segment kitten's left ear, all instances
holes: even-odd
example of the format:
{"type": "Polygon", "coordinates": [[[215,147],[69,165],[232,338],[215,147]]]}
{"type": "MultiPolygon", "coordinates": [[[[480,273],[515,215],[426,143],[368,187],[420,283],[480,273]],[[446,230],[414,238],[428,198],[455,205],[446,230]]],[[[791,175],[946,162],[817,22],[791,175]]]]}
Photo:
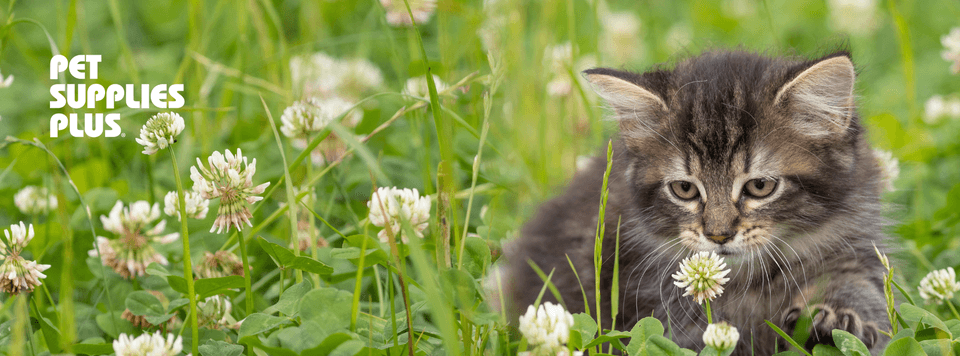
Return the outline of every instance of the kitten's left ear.
{"type": "Polygon", "coordinates": [[[855,72],[853,64],[848,56],[842,55],[828,58],[818,62],[802,72],[779,89],[774,100],[774,106],[786,105],[789,111],[797,129],[810,136],[819,137],[844,133],[850,126],[854,111],[854,92],[855,72]]]}

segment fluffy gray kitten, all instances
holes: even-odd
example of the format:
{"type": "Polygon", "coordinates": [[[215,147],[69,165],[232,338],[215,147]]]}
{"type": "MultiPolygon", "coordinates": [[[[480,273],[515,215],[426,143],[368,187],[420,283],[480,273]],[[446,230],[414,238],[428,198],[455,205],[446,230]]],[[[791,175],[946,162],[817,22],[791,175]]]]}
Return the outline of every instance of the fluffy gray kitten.
{"type": "MultiPolygon", "coordinates": [[[[628,331],[639,319],[651,315],[665,322],[678,345],[695,349],[703,348],[702,334],[707,324],[703,309],[674,285],[672,277],[681,259],[699,251],[712,251],[724,256],[731,272],[723,294],[712,302],[715,321],[727,321],[739,330],[741,337],[735,354],[769,355],[788,346],[763,320],[770,320],[790,334],[802,314],[814,316],[807,348],[819,343],[832,344],[832,329],[843,329],[861,338],[876,354],[888,341],[880,330],[889,330],[882,285],[883,267],[874,251],[874,245],[885,251],[880,197],[883,187],[882,173],[855,108],[855,69],[847,51],[812,60],[763,56],[741,51],[714,51],[681,61],[671,69],[661,67],[642,74],[602,68],[587,70],[582,74],[614,112],[620,128],[610,176],[601,275],[601,305],[607,326],[628,331]],[[615,325],[610,325],[610,296],[618,219],[620,225],[619,314],[615,325]]],[[[534,302],[544,282],[530,268],[530,261],[549,274],[567,309],[574,313],[583,312],[584,292],[592,310],[595,303],[593,253],[605,159],[599,157],[577,173],[565,194],[543,204],[534,218],[522,229],[522,236],[505,247],[506,264],[501,281],[509,300],[507,308],[518,313],[534,302]],[[568,258],[579,274],[579,284],[568,258]]],[[[556,299],[548,291],[543,301],[556,299]]]]}

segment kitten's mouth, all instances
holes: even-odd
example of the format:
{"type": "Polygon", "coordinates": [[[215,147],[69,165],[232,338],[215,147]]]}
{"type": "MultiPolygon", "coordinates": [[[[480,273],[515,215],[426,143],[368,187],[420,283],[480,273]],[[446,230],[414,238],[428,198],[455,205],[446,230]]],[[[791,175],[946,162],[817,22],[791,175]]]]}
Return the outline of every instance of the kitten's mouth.
{"type": "Polygon", "coordinates": [[[736,255],[736,253],[730,249],[722,246],[718,249],[717,254],[718,254],[725,257],[730,256],[736,255]]]}

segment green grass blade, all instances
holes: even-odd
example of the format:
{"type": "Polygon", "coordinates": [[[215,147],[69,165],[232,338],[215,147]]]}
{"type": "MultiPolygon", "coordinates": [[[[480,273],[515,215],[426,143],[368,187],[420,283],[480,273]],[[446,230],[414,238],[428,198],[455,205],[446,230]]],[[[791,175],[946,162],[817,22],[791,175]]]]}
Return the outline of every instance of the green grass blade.
{"type": "MultiPolygon", "coordinates": [[[[260,100],[267,115],[278,149],[280,153],[284,170],[285,185],[286,191],[288,216],[289,216],[291,239],[297,235],[297,212],[296,208],[298,204],[295,196],[283,145],[270,110],[262,96],[260,96],[260,100]]],[[[296,281],[298,284],[302,282],[302,271],[298,269],[295,271],[296,281]]],[[[300,248],[293,248],[294,256],[300,256],[300,248]]]]}

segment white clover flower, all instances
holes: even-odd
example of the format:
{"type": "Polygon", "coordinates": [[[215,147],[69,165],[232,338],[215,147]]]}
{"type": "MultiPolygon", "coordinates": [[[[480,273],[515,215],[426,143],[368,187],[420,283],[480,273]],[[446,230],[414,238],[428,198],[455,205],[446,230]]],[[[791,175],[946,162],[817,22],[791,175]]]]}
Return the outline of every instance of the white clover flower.
{"type": "MultiPolygon", "coordinates": [[[[420,98],[425,98],[429,99],[429,91],[428,84],[424,76],[416,76],[418,77],[409,78],[404,85],[403,94],[420,98]]],[[[442,92],[448,88],[448,85],[441,80],[436,74],[432,75],[438,94],[442,92]]]]}
{"type": "Polygon", "coordinates": [[[237,275],[242,276],[244,272],[241,259],[234,253],[227,251],[216,251],[215,253],[205,252],[200,262],[194,266],[195,271],[199,278],[216,278],[237,275]]]}
{"type": "Polygon", "coordinates": [[[221,295],[214,295],[205,299],[197,303],[198,317],[198,321],[200,325],[206,326],[215,329],[219,329],[224,327],[233,328],[237,321],[231,315],[232,309],[232,305],[228,298],[221,295]]]}
{"type": "Polygon", "coordinates": [[[571,80],[568,75],[559,75],[547,84],[547,92],[549,96],[554,97],[564,97],[568,95],[572,92],[573,84],[571,80]]]}
{"type": "Polygon", "coordinates": [[[881,170],[881,178],[884,191],[894,191],[895,187],[894,183],[898,177],[900,172],[898,159],[894,157],[891,152],[877,149],[874,149],[874,155],[878,165],[881,170]]]}
{"type": "Polygon", "coordinates": [[[322,52],[318,52],[311,55],[296,56],[290,59],[290,69],[292,81],[296,90],[301,90],[304,97],[321,97],[334,93],[341,80],[342,72],[338,69],[338,64],[336,59],[322,52]]]}
{"type": "MultiPolygon", "coordinates": [[[[186,207],[186,217],[196,219],[204,219],[208,212],[209,200],[202,197],[200,193],[193,190],[184,192],[184,199],[186,207]]],[[[166,194],[164,198],[164,213],[172,217],[177,217],[179,222],[181,219],[179,208],[179,197],[177,191],[171,191],[166,194]]]]}
{"type": "Polygon", "coordinates": [[[924,114],[923,118],[926,123],[932,125],[937,123],[946,113],[946,102],[943,96],[939,95],[934,95],[925,102],[924,109],[924,114]]]}
{"type": "Polygon", "coordinates": [[[354,58],[337,61],[338,69],[341,73],[340,80],[338,84],[338,94],[343,95],[345,92],[349,97],[354,98],[359,95],[368,90],[377,88],[383,86],[383,77],[380,69],[372,62],[364,58],[354,58]]]}
{"type": "Polygon", "coordinates": [[[294,102],[290,107],[286,108],[281,116],[281,131],[286,137],[303,138],[321,131],[332,121],[347,113],[342,122],[347,126],[355,126],[362,117],[362,112],[353,108],[354,104],[337,97],[323,99],[312,98],[294,102]]]}
{"type": "Polygon", "coordinates": [[[680,288],[685,288],[685,292],[682,296],[692,296],[697,303],[702,304],[707,300],[712,300],[723,293],[723,285],[730,279],[725,277],[730,271],[721,257],[713,252],[701,251],[683,260],[680,265],[680,270],[672,276],[676,281],[673,283],[680,288]]]}
{"type": "Polygon", "coordinates": [[[24,259],[20,254],[34,236],[34,229],[32,223],[28,226],[21,222],[11,225],[9,229],[3,231],[7,241],[0,239],[0,258],[3,262],[0,266],[0,290],[15,296],[23,291],[32,292],[36,286],[41,285],[40,279],[47,278],[42,272],[48,269],[51,265],[38,264],[34,261],[24,259]]]}
{"type": "Polygon", "coordinates": [[[408,221],[418,239],[423,237],[422,231],[427,228],[431,205],[429,196],[420,197],[417,189],[401,189],[394,187],[380,187],[373,195],[367,205],[369,209],[369,219],[372,224],[379,227],[385,227],[377,235],[382,242],[389,242],[390,235],[387,230],[392,231],[393,236],[400,236],[402,242],[408,242],[408,236],[402,229],[402,221],[408,221]]]}
{"type": "Polygon", "coordinates": [[[951,29],[949,34],[941,37],[941,43],[945,48],[941,55],[943,59],[952,62],[951,71],[955,74],[960,73],[960,27],[956,27],[951,29]]]}
{"type": "Polygon", "coordinates": [[[927,124],[932,125],[939,123],[942,118],[947,117],[954,119],[960,119],[960,98],[954,97],[947,99],[940,95],[934,95],[925,102],[923,119],[927,124]]]}
{"type": "Polygon", "coordinates": [[[550,68],[553,73],[564,73],[568,70],[567,66],[571,65],[573,61],[573,48],[571,42],[566,42],[545,49],[544,58],[545,62],[549,64],[550,68]]]}
{"type": "Polygon", "coordinates": [[[573,316],[560,305],[549,302],[545,302],[535,309],[531,304],[524,315],[519,318],[519,330],[531,345],[535,345],[540,350],[545,350],[549,352],[553,350],[559,350],[562,346],[568,342],[570,330],[574,323],[573,316]]]}
{"type": "MultiPolygon", "coordinates": [[[[393,26],[411,26],[413,22],[408,11],[404,0],[379,0],[386,11],[386,19],[388,23],[393,26]]],[[[418,25],[423,25],[428,21],[434,12],[437,6],[437,0],[407,0],[414,19],[418,25]]]]}
{"type": "Polygon", "coordinates": [[[2,72],[0,72],[0,89],[9,87],[13,84],[14,76],[12,75],[7,76],[9,77],[4,78],[2,74],[2,72]]]}
{"type": "Polygon", "coordinates": [[[171,334],[167,334],[165,339],[159,330],[153,334],[145,334],[135,337],[125,334],[121,334],[119,338],[113,342],[113,348],[117,356],[174,356],[178,355],[183,351],[182,342],[182,337],[171,334]]]}
{"type": "Polygon", "coordinates": [[[928,302],[934,302],[940,305],[943,301],[952,299],[955,292],[960,291],[960,283],[957,283],[955,271],[951,266],[946,269],[935,270],[929,273],[922,279],[918,288],[921,297],[928,302]]]}
{"type": "Polygon", "coordinates": [[[221,198],[217,217],[210,231],[220,233],[225,230],[229,231],[230,226],[234,226],[237,230],[241,230],[244,223],[252,227],[250,220],[252,216],[249,210],[248,205],[264,199],[257,194],[262,194],[270,184],[269,182],[254,186],[252,178],[256,170],[256,158],[249,164],[238,147],[236,156],[226,149],[225,154],[216,151],[208,158],[209,170],[197,157],[197,165],[190,168],[191,174],[191,179],[195,184],[194,189],[199,192],[204,199],[221,198]]]}
{"type": "Polygon", "coordinates": [[[829,0],[828,5],[830,10],[831,24],[835,30],[858,36],[870,35],[877,27],[877,0],[829,0]]]}
{"type": "Polygon", "coordinates": [[[600,40],[600,47],[604,54],[612,58],[616,64],[623,64],[642,57],[642,42],[640,36],[641,21],[634,13],[621,12],[604,15],[601,22],[603,27],[600,40]]]}
{"type": "Polygon", "coordinates": [[[310,55],[296,56],[290,59],[291,76],[295,91],[300,93],[303,98],[319,98],[340,97],[355,101],[366,91],[383,86],[383,77],[379,68],[368,60],[360,58],[341,60],[320,52],[310,55]]]}
{"type": "Polygon", "coordinates": [[[123,203],[119,200],[111,210],[109,215],[102,215],[101,219],[104,229],[117,235],[117,239],[109,239],[100,235],[95,240],[96,247],[87,253],[92,257],[99,257],[104,265],[110,267],[123,277],[128,279],[145,275],[145,270],[148,265],[154,262],[165,265],[169,263],[167,259],[156,250],[155,245],[171,243],[179,238],[179,233],[162,234],[167,222],[162,219],[151,227],[152,223],[160,217],[159,202],[152,205],[145,201],[137,201],[124,208],[123,203]]]}
{"type": "Polygon", "coordinates": [[[706,345],[721,351],[727,350],[733,348],[737,343],[739,339],[739,334],[736,328],[725,322],[720,322],[715,324],[709,324],[703,335],[703,340],[706,345]]]}
{"type": "Polygon", "coordinates": [[[34,186],[26,186],[14,195],[14,202],[17,207],[23,214],[32,215],[44,214],[58,207],[58,201],[55,195],[45,188],[34,186]]]}
{"type": "Polygon", "coordinates": [[[136,139],[136,142],[144,146],[143,154],[151,155],[157,152],[158,150],[163,149],[176,142],[176,136],[180,134],[185,127],[184,119],[179,114],[172,112],[166,113],[159,113],[150,118],[141,129],[140,133],[140,137],[136,139]]]}

